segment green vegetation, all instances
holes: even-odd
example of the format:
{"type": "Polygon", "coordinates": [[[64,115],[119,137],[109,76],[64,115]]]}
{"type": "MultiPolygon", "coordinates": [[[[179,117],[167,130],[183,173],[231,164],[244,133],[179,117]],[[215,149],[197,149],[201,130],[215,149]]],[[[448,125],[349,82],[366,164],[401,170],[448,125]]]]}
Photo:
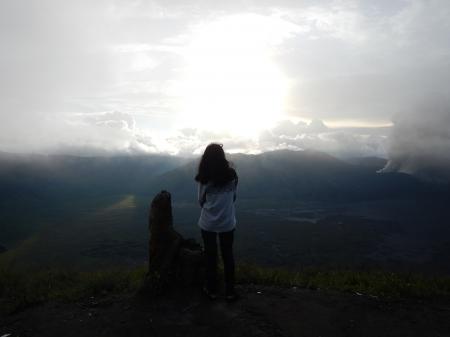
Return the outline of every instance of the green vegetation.
{"type": "MultiPolygon", "coordinates": [[[[420,275],[391,273],[380,271],[368,272],[346,271],[332,271],[308,270],[300,272],[294,272],[283,269],[273,269],[260,267],[249,264],[242,264],[237,267],[237,282],[243,284],[252,284],[293,287],[328,290],[357,293],[389,299],[398,298],[417,298],[450,297],[450,278],[428,278],[420,275]]],[[[23,309],[29,306],[52,300],[75,301],[91,297],[105,296],[112,294],[132,293],[137,291],[141,288],[146,272],[146,267],[131,269],[113,269],[91,272],[48,270],[28,273],[6,269],[0,267],[0,312],[11,312],[23,309]]]]}
{"type": "Polygon", "coordinates": [[[67,271],[57,270],[47,270],[28,273],[0,268],[0,312],[10,312],[23,309],[28,306],[37,304],[52,300],[71,301],[75,301],[93,296],[103,296],[109,294],[125,293],[137,291],[140,287],[144,278],[147,268],[141,267],[133,269],[114,269],[90,272],[67,271]]]}
{"type": "Polygon", "coordinates": [[[445,297],[450,297],[450,277],[427,277],[417,274],[407,274],[395,273],[384,271],[358,271],[346,270],[332,271],[312,269],[308,269],[301,272],[294,272],[281,268],[280,269],[260,267],[249,264],[238,265],[237,272],[238,283],[249,283],[284,286],[294,286],[302,288],[333,290],[345,292],[357,292],[362,294],[384,298],[429,298],[438,296],[445,297]]]}

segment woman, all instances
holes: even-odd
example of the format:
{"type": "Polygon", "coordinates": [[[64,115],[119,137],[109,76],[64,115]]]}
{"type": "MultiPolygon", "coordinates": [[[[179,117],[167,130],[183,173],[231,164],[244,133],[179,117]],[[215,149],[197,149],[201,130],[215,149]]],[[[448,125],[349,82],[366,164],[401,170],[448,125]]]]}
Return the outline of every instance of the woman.
{"type": "Polygon", "coordinates": [[[198,224],[200,226],[205,249],[206,263],[206,284],[203,289],[206,295],[211,299],[217,298],[217,235],[219,238],[221,253],[224,265],[225,287],[225,293],[227,301],[234,301],[237,297],[234,287],[234,277],[235,271],[233,251],[232,249],[234,232],[236,223],[234,203],[236,199],[236,191],[238,180],[236,172],[230,165],[226,158],[222,145],[213,143],[207,146],[200,161],[197,174],[195,179],[198,183],[198,200],[201,207],[201,212],[198,224]]]}

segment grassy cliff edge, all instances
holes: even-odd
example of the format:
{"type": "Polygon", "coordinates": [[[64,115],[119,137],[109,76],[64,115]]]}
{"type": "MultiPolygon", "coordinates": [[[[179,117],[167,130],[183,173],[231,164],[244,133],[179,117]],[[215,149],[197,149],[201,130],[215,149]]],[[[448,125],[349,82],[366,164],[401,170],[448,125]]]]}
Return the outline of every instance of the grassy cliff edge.
{"type": "MultiPolygon", "coordinates": [[[[381,271],[321,270],[307,270],[300,272],[294,272],[284,269],[276,269],[261,267],[250,264],[239,264],[236,271],[237,282],[241,284],[252,284],[347,292],[387,299],[413,298],[422,299],[441,297],[450,298],[450,277],[427,277],[416,274],[404,274],[381,271]]],[[[114,269],[84,272],[80,271],[46,270],[30,273],[0,267],[0,312],[12,312],[23,309],[29,306],[54,300],[71,302],[94,296],[106,296],[110,294],[132,293],[137,291],[141,288],[146,272],[146,266],[129,269],[114,269]]]]}

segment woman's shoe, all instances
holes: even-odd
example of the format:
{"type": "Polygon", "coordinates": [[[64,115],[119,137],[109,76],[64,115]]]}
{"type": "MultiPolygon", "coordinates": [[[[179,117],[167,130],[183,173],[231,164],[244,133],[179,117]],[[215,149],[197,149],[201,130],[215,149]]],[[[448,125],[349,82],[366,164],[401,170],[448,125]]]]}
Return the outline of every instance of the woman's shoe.
{"type": "Polygon", "coordinates": [[[211,291],[205,286],[204,286],[202,290],[203,290],[203,292],[210,300],[214,300],[217,299],[217,295],[216,293],[211,291]]]}

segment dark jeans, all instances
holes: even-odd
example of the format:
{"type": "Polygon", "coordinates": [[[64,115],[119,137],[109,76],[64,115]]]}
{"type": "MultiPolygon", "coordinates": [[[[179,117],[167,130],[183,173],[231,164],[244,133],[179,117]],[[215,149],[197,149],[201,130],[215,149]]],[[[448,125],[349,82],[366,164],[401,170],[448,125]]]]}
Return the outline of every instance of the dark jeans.
{"type": "Polygon", "coordinates": [[[234,292],[235,272],[235,266],[233,252],[232,248],[234,235],[234,228],[232,231],[219,233],[202,230],[201,231],[205,249],[206,267],[206,285],[210,291],[217,291],[217,257],[218,253],[217,246],[217,236],[219,236],[220,248],[224,266],[225,286],[226,293],[230,293],[234,292]]]}

